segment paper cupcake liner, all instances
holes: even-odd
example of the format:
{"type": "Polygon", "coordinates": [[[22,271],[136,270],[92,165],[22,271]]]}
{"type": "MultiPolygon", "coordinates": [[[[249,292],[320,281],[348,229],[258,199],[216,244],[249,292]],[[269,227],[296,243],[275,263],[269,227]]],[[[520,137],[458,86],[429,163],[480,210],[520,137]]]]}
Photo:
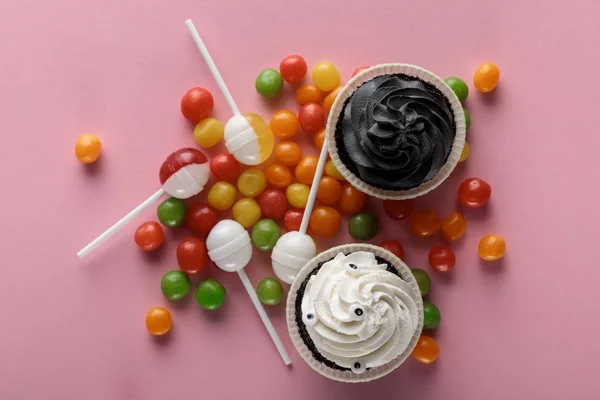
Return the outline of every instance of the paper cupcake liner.
{"type": "Polygon", "coordinates": [[[313,354],[307,346],[300,334],[298,325],[296,321],[296,309],[295,305],[299,288],[306,278],[320,263],[331,260],[340,252],[347,254],[358,251],[367,251],[388,261],[398,272],[400,276],[416,293],[420,293],[418,285],[409,267],[401,260],[389,251],[377,246],[361,243],[338,246],[330,249],[319,254],[308,262],[300,271],[291,286],[286,305],[286,316],[289,334],[296,349],[303,359],[316,371],[324,376],[337,381],[353,383],[366,382],[379,378],[391,372],[403,363],[412,352],[422,331],[423,325],[423,304],[420,294],[416,300],[419,316],[418,326],[406,349],[393,360],[384,365],[368,369],[361,374],[357,374],[351,371],[344,371],[333,369],[315,359],[313,354]]]}
{"type": "Polygon", "coordinates": [[[351,79],[339,93],[330,111],[326,126],[327,132],[327,144],[331,159],[336,168],[345,179],[353,186],[362,192],[381,199],[401,200],[414,198],[425,194],[434,189],[447,179],[458,163],[464,146],[466,133],[466,126],[463,107],[458,98],[449,86],[438,76],[420,67],[408,64],[390,63],[377,65],[363,71],[351,79]],[[346,101],[360,85],[382,75],[393,75],[402,74],[418,78],[433,85],[443,93],[449,101],[454,116],[456,131],[451,151],[445,163],[434,178],[416,187],[405,190],[385,190],[374,187],[362,180],[349,170],[339,157],[335,136],[336,127],[346,101]]]}

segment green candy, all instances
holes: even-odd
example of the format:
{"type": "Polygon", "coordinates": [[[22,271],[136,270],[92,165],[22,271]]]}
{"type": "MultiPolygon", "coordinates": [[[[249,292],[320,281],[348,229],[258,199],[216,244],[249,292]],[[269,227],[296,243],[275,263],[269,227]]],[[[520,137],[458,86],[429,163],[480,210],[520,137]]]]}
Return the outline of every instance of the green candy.
{"type": "Polygon", "coordinates": [[[425,270],[419,269],[410,269],[415,278],[419,287],[422,296],[428,295],[430,291],[431,280],[428,274],[425,270]]]}
{"type": "Polygon", "coordinates": [[[469,90],[467,85],[462,79],[455,77],[449,77],[444,80],[450,87],[456,95],[461,102],[465,101],[467,99],[469,90]]]}
{"type": "Polygon", "coordinates": [[[441,315],[439,309],[433,304],[428,301],[423,302],[424,316],[424,322],[423,329],[435,329],[439,326],[441,319],[441,315]]]}
{"type": "Polygon", "coordinates": [[[279,95],[283,87],[284,82],[282,77],[280,73],[276,70],[272,68],[268,68],[261,71],[261,72],[256,79],[255,84],[256,89],[258,93],[265,97],[269,98],[273,98],[279,95]]]}
{"type": "Polygon", "coordinates": [[[180,226],[184,223],[186,215],[186,206],[183,200],[172,197],[160,203],[157,209],[157,215],[161,223],[166,226],[171,228],[180,226]]]}
{"type": "Polygon", "coordinates": [[[273,278],[264,278],[259,284],[257,288],[257,294],[259,299],[263,304],[268,305],[275,305],[279,304],[283,296],[283,288],[280,282],[273,278]]]}
{"type": "Polygon", "coordinates": [[[271,251],[282,234],[280,228],[274,220],[270,219],[264,219],[257,222],[252,228],[251,237],[253,243],[256,248],[261,251],[271,251]]]}
{"type": "Polygon", "coordinates": [[[377,219],[374,214],[367,212],[361,212],[352,216],[349,221],[348,227],[348,231],[351,236],[356,239],[363,240],[369,240],[376,236],[378,227],[377,219]]]}
{"type": "Polygon", "coordinates": [[[471,122],[470,115],[466,108],[464,108],[464,115],[466,127],[466,129],[468,129],[470,128],[471,122]]]}
{"type": "Polygon", "coordinates": [[[173,270],[164,274],[161,280],[161,289],[163,294],[167,299],[172,300],[178,300],[184,297],[189,291],[191,286],[190,279],[183,271],[179,270],[173,270]]]}
{"type": "Polygon", "coordinates": [[[215,310],[219,308],[222,304],[224,300],[226,294],[226,290],[220,283],[213,279],[208,279],[201,282],[200,283],[196,291],[195,296],[196,300],[200,306],[207,310],[215,310]]]}

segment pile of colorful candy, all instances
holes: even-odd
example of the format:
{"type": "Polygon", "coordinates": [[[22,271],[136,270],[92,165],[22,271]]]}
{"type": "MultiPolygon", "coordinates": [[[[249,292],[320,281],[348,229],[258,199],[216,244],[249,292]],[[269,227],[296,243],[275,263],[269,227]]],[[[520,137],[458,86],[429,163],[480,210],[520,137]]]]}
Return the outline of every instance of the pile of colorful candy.
{"type": "MultiPolygon", "coordinates": [[[[206,241],[212,229],[230,214],[244,229],[251,229],[251,242],[258,251],[270,252],[282,234],[281,222],[286,232],[299,230],[318,162],[317,155],[305,155],[294,139],[300,131],[312,136],[316,153],[324,146],[326,117],[342,87],[338,69],[331,62],[319,62],[312,70],[312,84],[301,84],[294,90],[299,110],[282,109],[273,114],[268,125],[256,114],[243,114],[244,123],[250,125],[257,134],[256,147],[251,149],[245,143],[234,143],[239,136],[235,126],[238,113],[226,125],[211,117],[214,103],[212,94],[204,88],[192,88],[185,93],[181,101],[181,111],[184,117],[196,124],[192,134],[199,146],[208,150],[224,140],[230,153],[215,154],[209,162],[210,174],[217,180],[207,190],[206,201],[188,206],[184,201],[188,196],[171,197],[159,204],[157,211],[158,222],[148,221],[139,226],[134,235],[135,242],[142,251],[153,251],[160,247],[165,238],[163,227],[175,228],[185,225],[196,235],[182,241],[177,248],[177,258],[180,269],[166,272],[161,281],[162,294],[170,301],[178,301],[191,291],[191,277],[201,276],[207,267],[210,249],[206,241]],[[272,154],[273,162],[266,162],[272,154]],[[273,136],[280,140],[275,145],[273,136]]],[[[366,196],[344,180],[331,161],[326,161],[325,174],[318,184],[317,205],[309,216],[309,233],[316,238],[331,238],[339,231],[343,213],[349,216],[347,229],[350,237],[366,242],[376,236],[380,223],[372,212],[364,211],[366,196]]],[[[440,233],[447,243],[433,246],[429,252],[429,264],[434,272],[449,273],[456,266],[456,257],[450,245],[465,235],[468,226],[464,217],[458,210],[443,219],[433,210],[415,210],[414,200],[397,201],[387,200],[380,203],[391,222],[407,219],[410,231],[417,237],[430,237],[440,233]]],[[[308,70],[307,62],[299,55],[290,55],[283,59],[278,70],[270,68],[263,70],[255,81],[256,92],[272,99],[279,96],[286,82],[295,86],[303,81],[308,70]]],[[[485,206],[491,196],[491,186],[480,178],[469,178],[458,187],[458,200],[462,206],[474,208],[485,206]]],[[[216,310],[223,304],[226,293],[225,287],[213,279],[199,281],[194,297],[205,310],[216,310]]],[[[279,305],[283,296],[283,285],[274,277],[265,277],[255,290],[262,304],[279,305]]],[[[498,83],[499,71],[495,64],[485,63],[477,69],[473,81],[475,88],[483,93],[493,90],[498,83]]],[[[147,330],[154,335],[165,335],[169,330],[173,320],[165,308],[155,307],[146,316],[147,330]]],[[[480,240],[478,251],[483,260],[497,260],[504,255],[506,244],[500,235],[487,235],[480,240]]],[[[100,140],[86,133],[77,142],[75,150],[78,159],[85,163],[95,162],[100,153],[100,140]]],[[[436,359],[440,349],[431,334],[423,334],[413,354],[418,361],[428,364],[436,359]]],[[[424,301],[424,330],[429,331],[437,329],[441,319],[440,311],[432,302],[424,301]]],[[[470,90],[463,80],[452,76],[445,81],[464,103],[470,90]]],[[[413,273],[424,297],[430,293],[431,280],[426,270],[414,268],[413,273]]],[[[404,247],[396,240],[387,240],[379,244],[399,257],[404,258],[404,247]]],[[[460,162],[467,160],[470,151],[466,143],[460,162]]],[[[470,127],[470,117],[465,108],[466,125],[470,127]]],[[[161,184],[167,185],[163,179],[161,167],[161,184]]],[[[354,74],[368,67],[360,67],[354,74]]]]}

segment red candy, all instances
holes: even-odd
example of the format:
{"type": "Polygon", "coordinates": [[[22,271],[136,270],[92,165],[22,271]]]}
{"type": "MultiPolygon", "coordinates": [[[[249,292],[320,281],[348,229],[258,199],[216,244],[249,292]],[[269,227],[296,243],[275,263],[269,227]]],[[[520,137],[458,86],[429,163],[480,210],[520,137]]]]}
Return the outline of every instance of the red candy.
{"type": "Polygon", "coordinates": [[[161,246],[164,241],[164,232],[162,227],[158,222],[150,221],[143,224],[136,230],[134,235],[134,239],[136,243],[142,250],[147,251],[151,251],[161,246]]]}
{"type": "Polygon", "coordinates": [[[303,79],[307,72],[307,64],[303,57],[296,55],[288,55],[281,61],[279,69],[282,76],[285,81],[291,83],[298,83],[303,79]]]}
{"type": "Polygon", "coordinates": [[[183,96],[181,100],[181,111],[184,117],[190,121],[197,123],[211,114],[214,105],[214,101],[211,93],[206,89],[198,87],[194,87],[187,91],[183,96]]]}
{"type": "Polygon", "coordinates": [[[489,200],[491,196],[491,186],[483,180],[479,178],[468,178],[460,186],[458,190],[458,196],[460,203],[467,207],[476,208],[484,206],[489,200]]]}
{"type": "Polygon", "coordinates": [[[358,68],[353,72],[352,77],[353,77],[364,70],[368,69],[369,68],[371,67],[369,66],[363,66],[358,68]]]}
{"type": "Polygon", "coordinates": [[[180,243],[177,248],[177,257],[178,263],[182,271],[189,275],[197,275],[203,271],[207,262],[207,250],[203,241],[196,238],[189,238],[180,243]]]}
{"type": "Polygon", "coordinates": [[[389,251],[398,257],[398,258],[403,259],[404,257],[404,250],[402,246],[399,241],[393,240],[387,240],[383,242],[379,245],[379,246],[389,251]]]}
{"type": "Polygon", "coordinates": [[[213,157],[210,162],[210,171],[218,180],[223,181],[232,181],[236,180],[239,176],[241,171],[241,167],[239,162],[235,159],[233,155],[229,154],[221,153],[223,154],[218,154],[213,157]]]}
{"type": "Polygon", "coordinates": [[[278,218],[283,217],[286,212],[288,204],[286,194],[282,191],[278,189],[271,188],[266,190],[258,197],[258,203],[260,206],[262,214],[264,218],[269,218],[274,219],[278,218]]]}
{"type": "Polygon", "coordinates": [[[305,132],[310,134],[314,134],[316,133],[325,126],[325,112],[323,108],[320,104],[314,103],[309,103],[302,106],[299,113],[298,117],[301,129],[305,132]]]}
{"type": "Polygon", "coordinates": [[[186,224],[194,233],[202,238],[206,238],[211,230],[218,223],[218,213],[216,209],[204,203],[198,203],[188,208],[186,215],[186,224]]]}
{"type": "Polygon", "coordinates": [[[429,263],[434,270],[438,272],[447,272],[451,271],[454,267],[456,263],[456,258],[455,254],[452,249],[448,246],[444,245],[438,245],[431,248],[428,258],[429,259],[429,263]]]}
{"type": "Polygon", "coordinates": [[[287,231],[299,231],[301,224],[302,219],[304,212],[304,210],[294,208],[285,212],[284,219],[284,225],[287,231]]]}
{"type": "Polygon", "coordinates": [[[408,217],[413,211],[414,207],[414,200],[411,199],[407,200],[383,200],[383,206],[386,213],[390,218],[398,220],[408,217]]]}

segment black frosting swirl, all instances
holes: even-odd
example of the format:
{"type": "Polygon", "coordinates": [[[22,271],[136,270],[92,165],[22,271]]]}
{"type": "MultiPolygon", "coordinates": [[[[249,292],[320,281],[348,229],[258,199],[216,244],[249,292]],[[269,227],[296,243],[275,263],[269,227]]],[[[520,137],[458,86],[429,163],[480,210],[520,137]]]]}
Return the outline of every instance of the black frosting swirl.
{"type": "Polygon", "coordinates": [[[335,131],[335,138],[340,158],[347,168],[359,178],[374,187],[387,190],[405,190],[416,187],[434,178],[438,173],[450,154],[455,135],[454,115],[448,100],[435,86],[417,78],[405,75],[382,75],[360,85],[345,103],[335,131]]]}

